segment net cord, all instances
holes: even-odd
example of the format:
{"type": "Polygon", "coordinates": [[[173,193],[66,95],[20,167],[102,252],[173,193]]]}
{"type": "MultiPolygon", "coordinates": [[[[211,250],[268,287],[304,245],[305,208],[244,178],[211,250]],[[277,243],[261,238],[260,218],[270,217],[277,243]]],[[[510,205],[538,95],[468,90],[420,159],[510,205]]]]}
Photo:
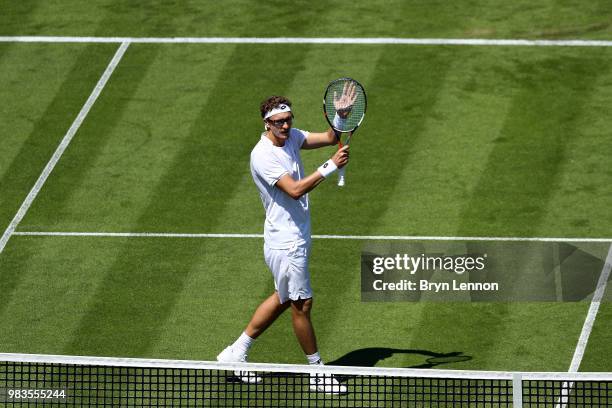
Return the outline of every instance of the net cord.
{"type": "Polygon", "coordinates": [[[612,372],[525,372],[450,370],[430,370],[403,368],[364,367],[332,366],[333,365],[317,366],[290,364],[248,363],[226,363],[206,361],[129,358],[77,356],[34,354],[6,353],[0,353],[0,360],[12,362],[78,365],[91,365],[115,367],[166,368],[208,370],[236,370],[292,373],[356,375],[361,376],[380,376],[432,378],[476,379],[499,380],[514,380],[517,375],[523,380],[592,381],[612,381],[612,372]]]}

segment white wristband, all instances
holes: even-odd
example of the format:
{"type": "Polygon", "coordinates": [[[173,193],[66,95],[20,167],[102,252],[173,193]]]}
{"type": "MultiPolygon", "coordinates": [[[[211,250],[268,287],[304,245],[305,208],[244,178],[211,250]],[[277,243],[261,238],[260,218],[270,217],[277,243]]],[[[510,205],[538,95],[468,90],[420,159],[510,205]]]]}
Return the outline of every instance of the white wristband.
{"type": "Polygon", "coordinates": [[[326,178],[337,170],[337,167],[333,160],[329,159],[329,160],[319,167],[318,170],[324,178],[326,178]]]}
{"type": "Polygon", "coordinates": [[[345,125],[346,121],[346,119],[342,118],[336,113],[333,120],[333,126],[337,129],[343,129],[345,125]]]}

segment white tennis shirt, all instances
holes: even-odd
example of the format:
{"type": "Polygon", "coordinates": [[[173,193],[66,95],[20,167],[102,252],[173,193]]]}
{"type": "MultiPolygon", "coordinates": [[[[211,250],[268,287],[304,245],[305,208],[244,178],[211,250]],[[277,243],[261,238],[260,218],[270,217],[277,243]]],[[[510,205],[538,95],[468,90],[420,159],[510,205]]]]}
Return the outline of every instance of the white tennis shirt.
{"type": "Polygon", "coordinates": [[[266,215],[264,227],[264,236],[265,242],[271,249],[284,249],[291,248],[296,244],[301,245],[310,242],[311,230],[308,197],[306,193],[296,201],[274,185],[284,174],[288,174],[296,180],[300,180],[305,176],[299,150],[309,133],[292,127],[284,146],[276,146],[263,133],[260,140],[253,149],[251,153],[250,166],[253,179],[259,191],[266,215]]]}

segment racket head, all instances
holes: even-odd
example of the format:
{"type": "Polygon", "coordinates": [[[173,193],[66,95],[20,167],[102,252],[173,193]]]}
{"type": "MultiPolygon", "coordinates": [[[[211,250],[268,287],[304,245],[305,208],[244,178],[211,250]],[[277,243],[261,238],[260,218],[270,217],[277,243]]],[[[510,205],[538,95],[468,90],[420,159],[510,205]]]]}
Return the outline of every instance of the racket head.
{"type": "Polygon", "coordinates": [[[336,132],[343,133],[354,132],[360,125],[364,118],[367,107],[367,97],[363,86],[357,81],[351,78],[346,77],[334,80],[329,83],[326,89],[323,101],[323,108],[326,119],[329,124],[336,132]],[[335,116],[337,115],[344,120],[334,121],[335,116]]]}

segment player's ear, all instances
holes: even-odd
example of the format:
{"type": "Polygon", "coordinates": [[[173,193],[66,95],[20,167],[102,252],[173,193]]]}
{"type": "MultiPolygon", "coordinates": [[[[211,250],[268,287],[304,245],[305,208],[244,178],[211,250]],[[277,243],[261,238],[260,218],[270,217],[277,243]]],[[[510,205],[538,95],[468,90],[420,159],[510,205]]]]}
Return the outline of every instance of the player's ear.
{"type": "Polygon", "coordinates": [[[268,125],[265,121],[264,119],[264,129],[267,131],[270,129],[268,125]]]}

